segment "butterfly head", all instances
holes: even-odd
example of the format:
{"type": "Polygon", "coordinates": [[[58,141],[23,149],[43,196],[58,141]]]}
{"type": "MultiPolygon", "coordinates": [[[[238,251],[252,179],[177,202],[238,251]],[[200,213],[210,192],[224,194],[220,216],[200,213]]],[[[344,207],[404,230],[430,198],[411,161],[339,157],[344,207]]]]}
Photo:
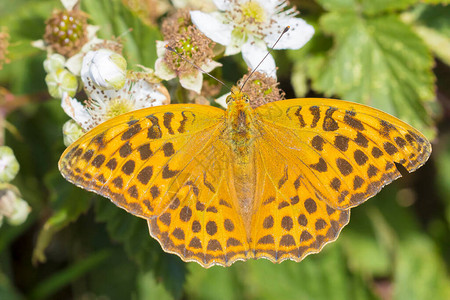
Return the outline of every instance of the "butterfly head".
{"type": "Polygon", "coordinates": [[[243,93],[239,87],[235,86],[234,85],[231,89],[231,94],[227,97],[226,102],[228,106],[228,107],[232,106],[234,107],[245,108],[250,106],[250,100],[247,94],[243,93]]]}

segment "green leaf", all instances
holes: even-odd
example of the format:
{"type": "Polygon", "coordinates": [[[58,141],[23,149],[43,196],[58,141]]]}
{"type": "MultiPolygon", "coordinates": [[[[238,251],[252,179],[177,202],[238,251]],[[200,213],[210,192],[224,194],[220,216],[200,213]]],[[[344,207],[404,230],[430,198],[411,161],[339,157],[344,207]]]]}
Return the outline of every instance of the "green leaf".
{"type": "Polygon", "coordinates": [[[53,172],[49,173],[45,180],[46,184],[50,191],[50,200],[54,210],[53,215],[47,220],[39,234],[33,254],[33,262],[45,262],[45,250],[51,241],[54,234],[62,229],[70,223],[78,219],[78,218],[82,213],[86,212],[90,205],[90,197],[87,192],[80,188],[65,181],[61,175],[56,169],[53,172]]]}
{"type": "Polygon", "coordinates": [[[103,250],[83,259],[63,270],[50,276],[50,277],[45,279],[41,282],[31,291],[29,295],[29,299],[35,300],[42,299],[47,299],[58,291],[65,286],[70,284],[76,279],[80,277],[84,274],[94,269],[106,261],[110,257],[111,253],[107,250],[103,250]]]}
{"type": "Polygon", "coordinates": [[[123,243],[124,249],[131,259],[135,261],[142,271],[154,271],[156,276],[164,279],[163,283],[172,296],[177,299],[181,297],[183,284],[185,279],[185,265],[178,256],[168,254],[163,252],[158,242],[149,235],[148,226],[144,220],[130,214],[115,206],[106,199],[99,197],[95,201],[95,208],[97,215],[97,220],[105,222],[108,231],[112,239],[123,243]]]}
{"type": "Polygon", "coordinates": [[[153,273],[154,272],[147,272],[138,275],[137,282],[138,287],[137,290],[138,297],[136,298],[140,300],[153,299],[164,300],[168,300],[175,299],[167,291],[161,283],[157,281],[153,273]]]}
{"type": "Polygon", "coordinates": [[[319,255],[311,255],[299,263],[288,261],[278,264],[262,259],[255,261],[238,262],[227,268],[213,267],[209,269],[205,269],[195,264],[189,264],[189,273],[186,286],[186,291],[190,299],[315,299],[373,299],[373,295],[357,277],[347,273],[346,263],[339,246],[337,242],[327,246],[319,255]]]}
{"type": "Polygon", "coordinates": [[[396,271],[394,277],[394,295],[393,299],[408,299],[412,300],[419,299],[450,299],[450,281],[446,273],[445,264],[439,255],[437,250],[427,236],[415,233],[407,237],[402,243],[399,250],[399,254],[397,260],[396,271]]]}
{"type": "Polygon", "coordinates": [[[368,14],[376,14],[378,13],[396,10],[401,10],[406,8],[413,4],[417,3],[419,0],[399,0],[395,1],[389,0],[318,0],[319,4],[320,4],[326,9],[330,11],[334,11],[347,12],[351,11],[356,12],[362,12],[368,14]]]}
{"type": "Polygon", "coordinates": [[[438,5],[434,6],[428,5],[419,5],[413,12],[416,16],[416,22],[419,24],[435,30],[445,36],[450,38],[450,6],[446,5],[438,5]]]}
{"type": "Polygon", "coordinates": [[[244,299],[245,290],[243,287],[244,282],[242,277],[242,270],[246,270],[242,267],[242,263],[237,263],[228,268],[217,267],[213,267],[209,269],[205,269],[196,263],[190,263],[188,266],[189,273],[187,277],[186,286],[186,292],[189,298],[202,300],[213,299],[219,300],[236,299],[244,299]]]}
{"type": "Polygon", "coordinates": [[[140,64],[153,69],[156,58],[156,45],[155,41],[161,39],[161,35],[156,27],[152,27],[144,23],[137,15],[132,12],[119,0],[100,0],[98,1],[82,1],[82,8],[91,16],[90,20],[95,24],[101,26],[100,33],[103,38],[110,39],[114,36],[121,37],[124,47],[124,55],[127,59],[129,68],[133,68],[135,64],[140,64]]]}
{"type": "Polygon", "coordinates": [[[443,4],[447,5],[450,4],[450,0],[422,0],[420,1],[424,3],[435,4],[443,4]]]}
{"type": "Polygon", "coordinates": [[[21,295],[20,295],[11,282],[11,280],[7,275],[0,271],[0,299],[5,300],[17,300],[26,299],[21,295]]]}
{"type": "Polygon", "coordinates": [[[30,42],[36,40],[41,39],[45,31],[45,20],[50,17],[51,13],[54,8],[62,8],[62,5],[56,0],[44,0],[40,1],[26,0],[18,0],[13,2],[3,1],[0,4],[0,28],[5,28],[9,34],[11,39],[10,43],[11,45],[9,49],[11,59],[20,59],[24,57],[24,54],[34,54],[42,51],[31,46],[30,42]],[[21,49],[19,53],[17,51],[21,49]]]}
{"type": "Polygon", "coordinates": [[[439,190],[439,194],[440,194],[445,206],[445,212],[447,223],[450,228],[450,176],[447,175],[450,174],[450,142],[448,142],[448,134],[444,140],[447,140],[443,147],[437,150],[434,156],[436,160],[436,164],[435,165],[437,169],[436,184],[439,190]]]}
{"type": "Polygon", "coordinates": [[[418,5],[413,11],[402,14],[402,20],[412,25],[415,31],[435,54],[439,58],[448,65],[450,65],[450,17],[450,6],[436,5],[438,6],[422,5],[418,5]]]}
{"type": "Polygon", "coordinates": [[[435,135],[435,130],[429,112],[429,107],[434,99],[434,76],[432,72],[433,60],[429,51],[420,38],[415,35],[408,26],[401,22],[396,16],[388,15],[371,18],[364,18],[352,13],[328,13],[321,18],[321,25],[325,31],[335,36],[335,48],[326,56],[312,60],[308,69],[313,80],[313,88],[327,96],[339,96],[347,100],[358,102],[372,106],[394,115],[420,130],[431,139],[435,135]]]}
{"type": "Polygon", "coordinates": [[[318,30],[318,25],[316,20],[312,20],[307,22],[315,27],[316,32],[312,39],[303,47],[297,50],[287,50],[286,52],[292,66],[292,74],[290,80],[296,97],[304,97],[308,93],[310,88],[308,82],[308,67],[312,67],[312,60],[315,60],[317,56],[328,51],[332,46],[332,39],[324,35],[322,31],[318,30]]]}
{"type": "Polygon", "coordinates": [[[392,234],[387,230],[380,230],[387,227],[386,222],[376,207],[371,206],[364,209],[355,209],[351,219],[350,223],[341,235],[340,239],[348,259],[348,263],[349,267],[352,271],[372,277],[386,277],[390,275],[391,269],[391,250],[388,245],[392,245],[392,238],[387,240],[391,243],[386,243],[386,238],[381,238],[387,233],[390,238],[392,234]],[[377,219],[376,223],[373,219],[377,219]]]}
{"type": "Polygon", "coordinates": [[[266,261],[262,260],[255,262],[251,261],[247,263],[248,273],[246,277],[246,284],[254,299],[354,299],[357,294],[362,294],[364,299],[369,299],[373,298],[369,290],[359,283],[355,284],[354,278],[346,271],[345,260],[339,247],[339,241],[325,247],[319,255],[312,255],[306,258],[300,263],[286,261],[279,265],[266,261]]]}
{"type": "Polygon", "coordinates": [[[394,1],[390,0],[362,0],[361,3],[362,9],[365,13],[370,14],[375,14],[384,12],[397,10],[401,10],[405,9],[414,4],[418,2],[418,0],[398,0],[394,1]]]}
{"type": "Polygon", "coordinates": [[[356,11],[354,10],[358,8],[355,4],[355,0],[317,0],[318,3],[324,8],[329,11],[338,11],[342,12],[349,11],[356,11]]]}

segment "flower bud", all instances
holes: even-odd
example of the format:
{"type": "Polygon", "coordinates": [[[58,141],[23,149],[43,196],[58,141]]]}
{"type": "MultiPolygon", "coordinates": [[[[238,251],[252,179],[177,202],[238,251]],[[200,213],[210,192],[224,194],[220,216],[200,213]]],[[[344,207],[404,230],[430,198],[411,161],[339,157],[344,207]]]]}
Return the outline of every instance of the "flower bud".
{"type": "Polygon", "coordinates": [[[55,72],[59,69],[63,69],[64,68],[65,60],[64,56],[60,55],[61,54],[54,53],[45,59],[43,65],[44,63],[44,68],[47,73],[55,72]]]}
{"type": "Polygon", "coordinates": [[[106,49],[100,49],[100,50],[88,52],[84,57],[81,72],[82,79],[85,84],[90,79],[99,89],[113,89],[117,90],[123,87],[125,83],[127,63],[124,57],[113,51],[106,49]]]}
{"type": "Polygon", "coordinates": [[[66,69],[59,69],[54,72],[49,73],[45,78],[46,83],[48,87],[48,90],[51,96],[55,98],[61,98],[65,91],[69,96],[73,97],[76,93],[78,89],[78,82],[76,77],[66,69]]]}
{"type": "Polygon", "coordinates": [[[16,187],[8,184],[3,184],[0,188],[0,227],[5,216],[7,220],[11,225],[16,226],[22,224],[26,219],[31,209],[27,202],[20,198],[20,194],[16,187]]]}
{"type": "Polygon", "coordinates": [[[69,146],[85,133],[84,132],[82,128],[75,121],[71,120],[68,120],[63,126],[63,130],[64,144],[67,148],[69,146]]]}
{"type": "Polygon", "coordinates": [[[19,164],[15,157],[13,152],[11,148],[6,146],[0,146],[0,182],[8,182],[13,180],[17,174],[19,170],[19,164]]]}

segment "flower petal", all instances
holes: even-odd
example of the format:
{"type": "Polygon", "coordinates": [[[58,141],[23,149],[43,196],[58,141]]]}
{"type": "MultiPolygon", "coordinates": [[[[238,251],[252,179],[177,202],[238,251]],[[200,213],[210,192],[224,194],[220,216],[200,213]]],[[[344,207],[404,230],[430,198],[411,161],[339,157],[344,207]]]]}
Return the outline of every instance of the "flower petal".
{"type": "Polygon", "coordinates": [[[244,60],[251,69],[253,70],[257,67],[259,63],[261,63],[257,70],[263,72],[272,77],[276,78],[276,66],[274,58],[268,53],[267,49],[262,48],[251,42],[248,42],[243,45],[242,50],[242,55],[244,60]],[[264,60],[264,58],[267,54],[267,56],[264,60]]]}
{"type": "Polygon", "coordinates": [[[166,41],[162,41],[158,40],[157,39],[156,44],[157,57],[162,57],[166,54],[164,53],[168,50],[164,47],[169,43],[166,41]]]}
{"type": "Polygon", "coordinates": [[[222,16],[218,13],[204,13],[200,11],[190,11],[191,19],[194,25],[204,34],[213,41],[223,45],[228,45],[231,40],[231,34],[233,27],[231,24],[225,24],[222,16]]]}
{"type": "Polygon", "coordinates": [[[88,31],[88,35],[89,41],[82,47],[81,51],[71,57],[67,59],[65,66],[69,69],[69,71],[75,75],[80,76],[82,64],[83,59],[86,53],[90,51],[93,47],[94,46],[103,43],[105,40],[100,39],[95,36],[96,31],[99,29],[97,26],[93,26],[89,25],[87,29],[88,31]],[[91,37],[90,38],[91,35],[95,35],[91,37]]]}
{"type": "Polygon", "coordinates": [[[270,48],[274,44],[281,34],[286,26],[290,26],[289,30],[280,40],[273,49],[298,49],[302,47],[311,39],[314,34],[314,27],[306,23],[303,19],[299,18],[283,18],[281,19],[277,19],[277,24],[273,27],[278,26],[279,30],[275,30],[275,28],[269,32],[267,34],[264,40],[270,48]]]}
{"type": "Polygon", "coordinates": [[[133,98],[134,104],[135,109],[139,109],[154,106],[164,105],[170,103],[170,96],[166,88],[162,84],[158,83],[150,83],[144,80],[139,80],[133,84],[131,89],[125,90],[121,92],[130,94],[129,98],[133,98]]]}
{"type": "Polygon", "coordinates": [[[41,40],[36,40],[31,42],[31,44],[32,46],[41,50],[47,50],[47,47],[44,41],[45,40],[39,39],[41,40]]]}
{"type": "Polygon", "coordinates": [[[243,44],[247,41],[248,38],[245,32],[238,28],[236,28],[232,31],[231,36],[231,40],[229,44],[227,46],[224,55],[227,56],[236,54],[240,52],[243,44]]]}
{"type": "Polygon", "coordinates": [[[75,75],[80,76],[83,58],[85,54],[85,53],[80,52],[72,56],[66,61],[65,66],[71,73],[75,75]]]}
{"type": "Polygon", "coordinates": [[[74,6],[78,3],[79,0],[61,0],[61,2],[66,10],[72,10],[74,6]]]}
{"type": "Polygon", "coordinates": [[[227,98],[231,93],[232,92],[225,94],[216,99],[215,98],[215,102],[222,106],[222,107],[227,108],[226,98],[227,100],[227,98]]]}
{"type": "Polygon", "coordinates": [[[263,7],[266,13],[272,14],[276,11],[277,7],[283,4],[284,4],[285,1],[275,0],[252,0],[258,3],[261,7],[263,7]]]}
{"type": "Polygon", "coordinates": [[[101,89],[120,89],[124,85],[126,77],[126,60],[119,54],[108,49],[101,49],[94,51],[90,51],[84,56],[81,72],[81,78],[86,85],[88,76],[94,84],[101,89]]]}
{"type": "Polygon", "coordinates": [[[214,3],[219,10],[226,11],[224,10],[229,10],[232,4],[232,2],[228,0],[213,0],[214,3]]]}
{"type": "Polygon", "coordinates": [[[198,71],[199,72],[194,72],[190,74],[184,74],[180,75],[179,79],[181,86],[185,88],[193,91],[199,94],[200,94],[202,86],[203,81],[203,77],[202,73],[198,71]]]}
{"type": "Polygon", "coordinates": [[[209,60],[209,61],[201,66],[201,69],[206,72],[208,73],[215,69],[217,67],[223,66],[222,65],[222,64],[213,60],[209,60]]]}
{"type": "Polygon", "coordinates": [[[168,67],[163,58],[158,58],[155,63],[155,75],[164,80],[170,80],[176,77],[176,73],[168,67]]]}
{"type": "Polygon", "coordinates": [[[84,106],[80,103],[74,98],[72,98],[66,93],[65,93],[62,98],[61,105],[65,113],[69,116],[79,125],[83,128],[88,128],[86,127],[91,121],[91,117],[89,113],[84,106]]]}

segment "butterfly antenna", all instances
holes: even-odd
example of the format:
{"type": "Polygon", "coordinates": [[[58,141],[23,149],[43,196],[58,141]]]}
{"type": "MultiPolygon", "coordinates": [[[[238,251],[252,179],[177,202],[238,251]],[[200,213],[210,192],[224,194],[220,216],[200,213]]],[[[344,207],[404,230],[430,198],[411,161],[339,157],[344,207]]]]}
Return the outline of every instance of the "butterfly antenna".
{"type": "Polygon", "coordinates": [[[183,56],[182,54],[178,53],[175,49],[168,45],[165,45],[165,48],[170,51],[174,53],[181,59],[186,62],[190,64],[194,67],[200,71],[204,74],[208,75],[208,76],[222,84],[224,86],[231,91],[232,91],[231,87],[230,87],[221,80],[209,73],[205,71],[194,63],[184,57],[183,56]]]}
{"type": "Polygon", "coordinates": [[[240,88],[240,91],[242,91],[245,85],[252,75],[256,72],[258,68],[267,57],[268,55],[272,53],[273,50],[276,45],[280,40],[285,33],[287,33],[290,28],[290,26],[286,26],[283,31],[275,42],[272,46],[268,51],[264,57],[263,57],[259,63],[252,71],[244,82],[240,88]]]}

